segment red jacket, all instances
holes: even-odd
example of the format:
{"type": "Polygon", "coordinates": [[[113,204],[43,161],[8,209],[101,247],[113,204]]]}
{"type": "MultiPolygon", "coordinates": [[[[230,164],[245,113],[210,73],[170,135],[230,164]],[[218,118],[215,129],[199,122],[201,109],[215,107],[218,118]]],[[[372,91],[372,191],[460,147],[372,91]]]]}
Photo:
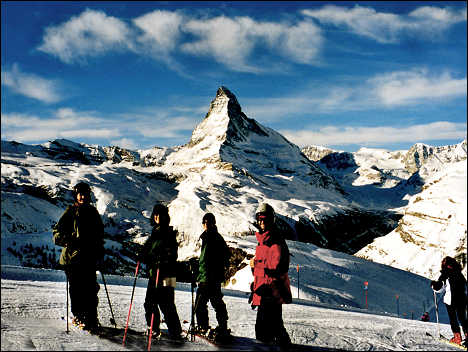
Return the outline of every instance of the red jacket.
{"type": "Polygon", "coordinates": [[[256,237],[258,242],[256,249],[253,272],[254,276],[252,306],[258,306],[263,300],[264,304],[267,301],[278,304],[291,303],[292,299],[288,274],[289,264],[289,251],[286,242],[275,229],[264,233],[256,233],[256,237]]]}

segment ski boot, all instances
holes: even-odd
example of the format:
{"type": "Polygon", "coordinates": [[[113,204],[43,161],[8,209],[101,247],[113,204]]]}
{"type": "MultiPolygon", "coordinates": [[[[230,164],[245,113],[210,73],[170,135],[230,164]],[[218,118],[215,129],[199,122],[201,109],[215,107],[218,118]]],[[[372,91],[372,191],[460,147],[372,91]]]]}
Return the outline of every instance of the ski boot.
{"type": "Polygon", "coordinates": [[[455,332],[454,335],[454,337],[450,339],[450,343],[452,343],[456,344],[461,345],[462,342],[461,335],[459,332],[455,332]]]}
{"type": "Polygon", "coordinates": [[[218,326],[217,328],[213,329],[210,330],[208,334],[208,338],[216,343],[223,344],[229,343],[232,339],[231,330],[225,327],[222,327],[218,326]]]}

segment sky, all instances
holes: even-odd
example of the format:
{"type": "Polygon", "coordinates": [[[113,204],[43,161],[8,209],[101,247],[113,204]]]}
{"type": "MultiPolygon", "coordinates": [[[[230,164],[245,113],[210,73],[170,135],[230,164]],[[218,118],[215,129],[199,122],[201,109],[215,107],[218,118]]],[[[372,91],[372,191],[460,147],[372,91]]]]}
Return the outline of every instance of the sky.
{"type": "Polygon", "coordinates": [[[408,149],[417,142],[436,146],[460,143],[466,137],[467,93],[467,24],[466,1],[335,2],[317,1],[208,2],[68,1],[1,1],[1,138],[29,144],[38,144],[60,138],[88,144],[113,145],[134,150],[178,146],[189,142],[193,130],[204,118],[219,86],[225,86],[235,94],[245,114],[266,126],[274,129],[299,146],[316,145],[352,152],[364,147],[392,150],[408,149]]]}

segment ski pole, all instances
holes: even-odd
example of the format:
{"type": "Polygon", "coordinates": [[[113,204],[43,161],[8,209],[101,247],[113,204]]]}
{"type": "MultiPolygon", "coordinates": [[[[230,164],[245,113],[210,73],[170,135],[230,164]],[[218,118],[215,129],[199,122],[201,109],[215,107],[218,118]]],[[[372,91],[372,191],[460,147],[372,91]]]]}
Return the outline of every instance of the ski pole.
{"type": "Polygon", "coordinates": [[[138,260],[135,272],[135,276],[133,286],[131,297],[129,310],[127,319],[126,324],[126,326],[123,339],[123,346],[125,346],[125,341],[128,328],[129,319],[132,306],[133,299],[134,295],[135,288],[137,280],[137,276],[140,263],[138,260]]]}
{"type": "Polygon", "coordinates": [[[117,324],[116,324],[112,308],[110,299],[107,288],[106,282],[104,276],[104,275],[101,270],[101,275],[103,282],[107,297],[111,313],[111,317],[112,316],[110,320],[111,324],[114,325],[115,328],[117,328],[117,324]]]}
{"type": "Polygon", "coordinates": [[[190,329],[191,337],[191,342],[194,342],[195,338],[194,334],[195,324],[195,320],[194,315],[195,311],[194,296],[194,288],[195,284],[192,279],[191,288],[191,302],[192,306],[191,317],[191,325],[190,329]]]}
{"type": "Polygon", "coordinates": [[[438,310],[437,299],[435,291],[433,291],[434,297],[435,306],[436,312],[436,319],[437,325],[438,337],[442,336],[440,334],[439,320],[438,315],[438,310]]]}
{"type": "MultiPolygon", "coordinates": [[[[152,336],[152,332],[154,316],[154,311],[152,314],[150,328],[148,344],[148,351],[150,351],[151,345],[152,336]]],[[[155,285],[156,289],[158,287],[159,271],[159,267],[158,267],[156,275],[156,281],[155,285]]],[[[160,309],[157,306],[156,304],[156,309],[160,309]]]]}
{"type": "Polygon", "coordinates": [[[68,290],[69,292],[68,276],[66,276],[66,313],[67,327],[66,332],[68,335],[69,331],[69,315],[68,310],[69,304],[69,299],[68,290]]]}

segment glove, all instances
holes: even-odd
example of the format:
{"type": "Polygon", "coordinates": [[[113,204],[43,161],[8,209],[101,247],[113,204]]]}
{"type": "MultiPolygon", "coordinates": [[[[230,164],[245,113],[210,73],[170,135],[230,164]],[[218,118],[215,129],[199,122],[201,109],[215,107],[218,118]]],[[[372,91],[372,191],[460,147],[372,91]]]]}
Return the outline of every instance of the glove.
{"type": "Polygon", "coordinates": [[[263,297],[271,297],[272,295],[272,291],[271,287],[265,284],[263,284],[255,290],[255,293],[260,296],[263,297]]]}
{"type": "Polygon", "coordinates": [[[442,283],[438,281],[431,281],[431,286],[435,291],[436,289],[436,291],[441,289],[442,287],[442,283]]]}

